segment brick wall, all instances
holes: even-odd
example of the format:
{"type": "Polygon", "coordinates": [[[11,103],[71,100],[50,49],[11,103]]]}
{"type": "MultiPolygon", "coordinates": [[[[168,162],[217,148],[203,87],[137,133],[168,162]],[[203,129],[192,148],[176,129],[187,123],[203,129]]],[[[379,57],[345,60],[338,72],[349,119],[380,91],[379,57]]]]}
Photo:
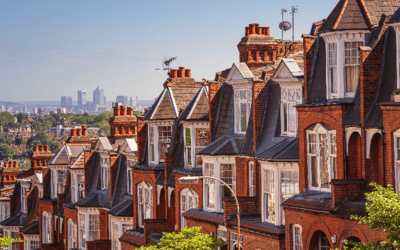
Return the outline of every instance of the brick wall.
{"type": "MultiPolygon", "coordinates": [[[[258,137],[260,133],[261,124],[265,105],[265,101],[267,93],[267,84],[264,82],[257,82],[253,81],[252,90],[252,96],[253,118],[253,150],[255,150],[258,141],[258,137]]],[[[274,71],[272,72],[268,72],[272,75],[274,71]]]]}
{"type": "Polygon", "coordinates": [[[173,226],[172,228],[168,225],[168,221],[165,219],[148,219],[144,220],[144,227],[145,243],[147,246],[149,239],[147,238],[151,235],[149,234],[155,233],[170,232],[174,231],[174,230],[173,226]]]}
{"type": "Polygon", "coordinates": [[[87,245],[86,249],[89,250],[107,250],[111,249],[111,240],[99,240],[95,241],[86,241],[87,245]]]}
{"type": "Polygon", "coordinates": [[[86,191],[88,187],[87,186],[89,182],[90,174],[93,158],[94,150],[86,150],[85,148],[84,153],[84,167],[85,185],[85,189],[86,191]]]}
{"type": "MultiPolygon", "coordinates": [[[[316,37],[308,35],[303,35],[303,50],[304,70],[304,100],[307,100],[307,96],[308,84],[309,81],[311,76],[312,66],[314,56],[315,44],[316,37]]],[[[308,101],[304,102],[307,103],[307,102],[308,101]]]]}
{"type": "Polygon", "coordinates": [[[215,122],[216,121],[218,108],[219,100],[221,94],[221,90],[223,78],[222,78],[217,82],[210,82],[209,85],[209,123],[210,127],[208,135],[208,141],[212,143],[212,137],[214,132],[215,122]]]}
{"type": "Polygon", "coordinates": [[[143,120],[143,116],[137,116],[137,127],[136,125],[137,131],[137,135],[136,140],[138,148],[138,162],[142,162],[140,161],[142,160],[145,148],[145,143],[147,135],[147,125],[143,120]]]}
{"type": "Polygon", "coordinates": [[[192,227],[197,226],[202,228],[201,233],[210,234],[212,233],[217,234],[217,230],[218,226],[219,225],[211,223],[202,221],[195,220],[188,218],[186,218],[186,222],[188,227],[192,227]]]}
{"type": "Polygon", "coordinates": [[[362,159],[362,140],[360,134],[357,132],[353,132],[351,136],[350,137],[348,147],[348,157],[346,157],[347,167],[347,178],[354,179],[362,179],[363,177],[362,159]]]}
{"type": "MultiPolygon", "coordinates": [[[[66,244],[64,244],[64,250],[69,250],[67,249],[68,247],[68,220],[71,219],[77,224],[77,230],[79,225],[78,220],[78,213],[77,209],[72,209],[68,207],[64,206],[64,216],[63,229],[64,235],[63,233],[64,242],[65,240],[66,244]]],[[[79,246],[79,241],[78,232],[77,235],[77,246],[79,246]]]]}
{"type": "Polygon", "coordinates": [[[112,199],[114,192],[116,182],[117,178],[120,156],[120,153],[116,154],[117,153],[111,153],[110,156],[110,195],[110,201],[112,201],[112,199]]]}
{"type": "MultiPolygon", "coordinates": [[[[251,213],[255,213],[259,212],[259,210],[256,204],[256,198],[254,197],[237,197],[239,205],[240,213],[240,214],[251,213]]],[[[229,219],[230,215],[236,215],[237,213],[237,205],[236,201],[234,197],[230,197],[226,196],[227,197],[223,197],[224,221],[225,220],[229,219]]]]}
{"type": "Polygon", "coordinates": [[[340,180],[336,179],[331,181],[332,204],[332,210],[334,210],[341,200],[343,200],[346,198],[350,198],[350,200],[357,200],[363,196],[364,196],[364,192],[366,191],[365,186],[365,181],[360,179],[358,180],[352,179],[340,180]]]}
{"type": "MultiPolygon", "coordinates": [[[[56,235],[53,228],[54,226],[53,218],[54,218],[53,214],[54,208],[58,204],[55,202],[45,201],[39,200],[39,232],[43,232],[42,227],[43,227],[42,222],[42,216],[44,211],[49,212],[51,216],[52,228],[52,239],[53,243],[57,241],[56,235]]],[[[42,248],[42,237],[40,237],[40,245],[42,248]]]]}
{"type": "MultiPolygon", "coordinates": [[[[382,136],[378,133],[373,136],[373,137],[371,141],[370,150],[371,151],[370,155],[370,159],[366,159],[366,178],[365,178],[367,185],[372,182],[375,182],[381,185],[383,185],[383,168],[382,147],[382,136]]],[[[371,190],[369,191],[372,191],[370,187],[366,186],[371,190]]]]}
{"type": "Polygon", "coordinates": [[[108,224],[109,226],[108,220],[108,216],[107,212],[108,210],[103,209],[99,209],[100,216],[100,240],[108,240],[109,238],[109,231],[108,224]]]}

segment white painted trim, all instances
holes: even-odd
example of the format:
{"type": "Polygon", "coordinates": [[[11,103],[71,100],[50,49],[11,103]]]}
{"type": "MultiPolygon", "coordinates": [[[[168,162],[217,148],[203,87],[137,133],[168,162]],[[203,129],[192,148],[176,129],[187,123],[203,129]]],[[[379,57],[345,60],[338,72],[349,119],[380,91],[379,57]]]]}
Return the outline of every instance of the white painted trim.
{"type": "Polygon", "coordinates": [[[359,133],[359,134],[361,138],[361,128],[357,127],[348,127],[350,128],[345,128],[346,145],[346,155],[348,156],[349,145],[349,141],[352,134],[355,132],[359,133]]]}
{"type": "Polygon", "coordinates": [[[372,140],[373,136],[377,133],[381,134],[382,136],[382,131],[379,129],[366,129],[366,142],[367,146],[366,149],[367,150],[366,154],[366,158],[369,159],[370,159],[370,152],[372,140]]]}
{"type": "Polygon", "coordinates": [[[193,114],[193,112],[195,109],[203,93],[204,89],[202,88],[201,87],[200,92],[195,101],[195,102],[192,107],[189,114],[187,119],[190,119],[192,114],[193,114]]]}
{"type": "Polygon", "coordinates": [[[158,102],[156,107],[155,108],[155,109],[150,118],[150,120],[153,119],[154,116],[158,110],[160,104],[164,98],[166,92],[166,88],[164,88],[163,92],[162,92],[160,100],[159,98],[159,102],[158,102]]]}
{"type": "MultiPolygon", "coordinates": [[[[171,195],[174,190],[174,188],[169,187],[167,188],[168,190],[168,207],[171,207],[171,195]]],[[[174,205],[175,207],[175,204],[174,205]]]]}
{"type": "Polygon", "coordinates": [[[170,99],[172,103],[174,111],[175,117],[178,118],[179,116],[179,111],[177,106],[176,103],[173,93],[170,87],[167,87],[170,99]]]}

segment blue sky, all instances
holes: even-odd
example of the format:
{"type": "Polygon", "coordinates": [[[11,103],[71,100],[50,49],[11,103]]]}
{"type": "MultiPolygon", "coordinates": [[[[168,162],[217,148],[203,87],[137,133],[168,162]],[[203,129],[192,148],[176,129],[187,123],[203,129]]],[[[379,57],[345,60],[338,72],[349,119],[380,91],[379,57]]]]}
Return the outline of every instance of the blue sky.
{"type": "MultiPolygon", "coordinates": [[[[99,0],[38,0],[34,1],[12,0],[0,0],[0,101],[15,101],[59,100],[64,95],[77,99],[77,90],[86,89],[91,100],[94,88],[99,86],[103,88],[108,101],[115,100],[117,95],[139,96],[140,99],[152,99],[158,95],[167,76],[165,71],[155,71],[156,68],[162,68],[162,58],[177,56],[177,60],[172,65],[173,69],[182,66],[192,69],[192,76],[199,82],[202,78],[213,79],[216,72],[230,67],[233,62],[239,61],[237,46],[248,24],[253,23],[271,27],[271,35],[280,40],[281,35],[278,25],[281,20],[280,9],[297,5],[300,11],[295,16],[295,39],[301,39],[301,34],[309,33],[312,23],[326,18],[339,0],[289,0],[273,1],[269,0],[227,1],[175,1],[99,0]]],[[[291,38],[291,30],[285,33],[285,39],[291,38]]],[[[285,20],[291,21],[291,15],[285,14],[285,20]]]]}

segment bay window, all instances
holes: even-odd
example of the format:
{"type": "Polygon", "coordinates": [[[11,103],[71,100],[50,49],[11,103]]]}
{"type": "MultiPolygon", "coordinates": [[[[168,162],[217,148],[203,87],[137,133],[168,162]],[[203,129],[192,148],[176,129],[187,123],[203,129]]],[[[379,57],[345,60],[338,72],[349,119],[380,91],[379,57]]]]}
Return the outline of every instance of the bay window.
{"type": "Polygon", "coordinates": [[[338,85],[337,66],[337,43],[328,43],[328,84],[330,92],[332,96],[338,94],[338,85]]]}
{"type": "Polygon", "coordinates": [[[89,214],[89,240],[92,241],[100,239],[100,219],[99,215],[95,214],[89,214]]]}
{"type": "Polygon", "coordinates": [[[287,199],[294,195],[299,193],[299,170],[298,163],[263,163],[261,176],[262,180],[262,221],[272,223],[278,226],[285,224],[284,211],[280,205],[287,199]]]}
{"type": "Polygon", "coordinates": [[[191,168],[197,167],[201,167],[202,165],[202,161],[201,157],[197,158],[197,153],[207,145],[208,131],[209,129],[205,127],[196,127],[192,126],[190,127],[186,127],[184,128],[185,148],[185,166],[191,168]]]}
{"type": "Polygon", "coordinates": [[[85,191],[84,182],[84,176],[81,172],[77,172],[75,173],[71,173],[71,198],[73,203],[74,203],[85,197],[85,194],[84,189],[85,191]]]}
{"type": "Polygon", "coordinates": [[[118,241],[119,235],[119,226],[117,222],[112,221],[111,224],[111,249],[113,250],[117,250],[119,247],[119,239],[118,241]]]}
{"type": "Polygon", "coordinates": [[[139,226],[143,228],[144,224],[143,220],[146,219],[152,219],[153,217],[153,201],[152,190],[152,186],[146,182],[142,181],[138,186],[138,208],[139,226]]]}
{"type": "Polygon", "coordinates": [[[79,223],[79,242],[80,248],[86,249],[86,241],[92,241],[99,240],[100,238],[100,217],[98,211],[94,211],[83,213],[85,212],[80,212],[78,213],[79,223]]]}
{"type": "Polygon", "coordinates": [[[39,249],[40,245],[39,247],[39,240],[30,240],[29,245],[29,250],[32,250],[39,249]]]}
{"type": "Polygon", "coordinates": [[[78,200],[79,200],[85,197],[85,187],[84,183],[85,179],[83,174],[79,174],[77,177],[78,181],[78,200]]]}
{"type": "Polygon", "coordinates": [[[68,231],[68,249],[75,248],[77,248],[77,226],[75,222],[71,219],[68,219],[67,227],[68,231]]]}
{"type": "Polygon", "coordinates": [[[48,212],[43,212],[42,215],[42,243],[44,244],[48,244],[52,243],[52,232],[51,234],[52,228],[52,224],[51,222],[52,218],[50,213],[48,212]]]}
{"type": "Polygon", "coordinates": [[[165,158],[165,153],[167,153],[169,149],[171,141],[172,135],[172,126],[170,125],[157,126],[155,125],[149,125],[148,129],[149,153],[149,157],[150,163],[154,164],[158,164],[160,162],[164,162],[165,158]]]}
{"type": "Polygon", "coordinates": [[[250,116],[252,100],[252,94],[251,89],[235,89],[234,92],[234,99],[235,129],[235,133],[243,134],[246,133],[247,129],[248,121],[250,116]]]}
{"type": "Polygon", "coordinates": [[[119,240],[120,237],[128,230],[132,230],[133,228],[133,220],[130,219],[126,217],[118,217],[110,216],[109,219],[109,229],[110,227],[109,233],[109,237],[111,240],[111,250],[116,250],[121,249],[121,244],[119,240]]]}
{"type": "MultiPolygon", "coordinates": [[[[209,176],[214,177],[220,179],[226,183],[236,193],[236,167],[235,162],[233,157],[220,157],[223,161],[217,160],[213,162],[209,162],[214,159],[210,158],[206,158],[205,162],[203,166],[203,176],[209,176]]],[[[208,210],[218,212],[223,212],[223,204],[222,200],[225,195],[232,195],[229,189],[224,185],[220,182],[208,178],[204,178],[203,184],[203,188],[204,192],[203,201],[205,205],[205,209],[208,210]]]]}
{"type": "Polygon", "coordinates": [[[79,213],[79,242],[80,248],[85,248],[86,246],[86,221],[85,214],[81,213],[79,213]]]}
{"type": "Polygon", "coordinates": [[[21,185],[21,212],[26,213],[27,211],[27,202],[26,204],[27,198],[26,200],[27,196],[27,187],[26,187],[23,185],[21,185]]]}
{"type": "Polygon", "coordinates": [[[308,160],[309,182],[309,188],[313,190],[330,191],[330,183],[331,179],[336,179],[337,172],[336,161],[336,134],[335,130],[330,130],[322,124],[318,124],[311,130],[307,130],[307,156],[308,160]]]}
{"type": "Polygon", "coordinates": [[[186,221],[184,217],[183,218],[183,213],[190,209],[197,208],[198,206],[198,196],[193,190],[186,188],[181,191],[181,216],[181,229],[185,227],[186,227],[186,221]]]}
{"type": "Polygon", "coordinates": [[[57,198],[57,194],[63,194],[65,190],[66,181],[67,177],[67,170],[64,168],[60,168],[62,169],[55,167],[57,168],[52,169],[52,179],[51,190],[52,198],[55,199],[57,198]]]}
{"type": "Polygon", "coordinates": [[[345,76],[346,81],[345,83],[346,89],[346,93],[353,92],[355,93],[357,88],[359,78],[360,74],[360,67],[359,60],[358,47],[363,46],[363,42],[345,42],[345,76]]]}
{"type": "Polygon", "coordinates": [[[299,225],[296,224],[292,226],[293,234],[293,250],[302,250],[302,227],[299,225]]]}

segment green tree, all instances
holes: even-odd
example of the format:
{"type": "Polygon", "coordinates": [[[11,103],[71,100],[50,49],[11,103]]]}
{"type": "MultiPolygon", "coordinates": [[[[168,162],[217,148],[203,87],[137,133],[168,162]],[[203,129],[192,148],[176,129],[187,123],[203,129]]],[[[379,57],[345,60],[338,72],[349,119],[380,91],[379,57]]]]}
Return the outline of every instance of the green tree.
{"type": "Polygon", "coordinates": [[[27,144],[28,139],[27,141],[27,139],[22,139],[21,142],[21,144],[27,144]]]}
{"type": "Polygon", "coordinates": [[[7,144],[11,145],[11,144],[15,142],[15,139],[12,137],[7,137],[6,140],[7,144]]]}
{"type": "Polygon", "coordinates": [[[142,115],[143,114],[139,111],[135,111],[134,110],[133,115],[138,116],[142,115]]]}
{"type": "Polygon", "coordinates": [[[24,113],[18,113],[17,117],[17,121],[20,123],[23,123],[21,122],[27,118],[25,116],[24,113]]]}
{"type": "Polygon", "coordinates": [[[15,124],[15,119],[13,115],[6,111],[5,112],[1,112],[0,115],[0,123],[3,127],[4,128],[10,127],[9,126],[10,123],[13,127],[14,122],[15,124]]]}
{"type": "Polygon", "coordinates": [[[52,116],[51,116],[46,120],[50,122],[51,122],[52,126],[56,126],[57,124],[57,123],[56,119],[52,116]]]}
{"type": "Polygon", "coordinates": [[[27,146],[27,150],[29,155],[33,150],[33,146],[36,145],[43,145],[40,140],[32,140],[30,141],[31,138],[35,138],[36,137],[31,137],[28,141],[27,146]]]}
{"type": "Polygon", "coordinates": [[[24,241],[19,238],[20,239],[16,239],[9,237],[0,237],[0,249],[4,249],[2,248],[9,246],[14,243],[17,242],[22,242],[24,241]]]}
{"type": "Polygon", "coordinates": [[[43,132],[39,132],[35,137],[32,137],[28,139],[27,144],[27,149],[29,153],[33,151],[33,145],[48,145],[50,149],[50,151],[55,152],[57,152],[58,151],[60,146],[59,142],[55,139],[53,139],[47,134],[43,132]]]}
{"type": "Polygon", "coordinates": [[[382,230],[388,234],[387,238],[389,243],[380,244],[377,242],[356,242],[345,240],[343,241],[347,246],[342,247],[347,250],[349,246],[353,249],[370,250],[380,249],[378,250],[397,249],[400,245],[400,194],[397,194],[389,184],[388,187],[383,187],[373,182],[369,184],[375,188],[373,192],[367,193],[365,194],[367,202],[366,205],[367,216],[351,216],[352,219],[359,220],[359,223],[367,225],[371,229],[382,230]]]}
{"type": "Polygon", "coordinates": [[[22,163],[18,164],[18,167],[21,169],[30,169],[31,167],[31,162],[25,162],[27,163],[22,163]]]}
{"type": "Polygon", "coordinates": [[[0,143],[0,159],[3,160],[7,158],[12,159],[15,153],[14,152],[14,151],[8,144],[4,143],[0,143]]]}
{"type": "Polygon", "coordinates": [[[161,238],[161,242],[156,245],[151,246],[147,247],[143,246],[138,249],[145,250],[156,250],[160,249],[169,250],[177,249],[181,250],[202,249],[211,250],[215,250],[219,247],[223,247],[226,243],[223,239],[218,239],[214,236],[207,234],[200,233],[201,227],[190,227],[192,228],[185,227],[178,233],[174,232],[170,233],[163,233],[163,237],[161,238]]]}

